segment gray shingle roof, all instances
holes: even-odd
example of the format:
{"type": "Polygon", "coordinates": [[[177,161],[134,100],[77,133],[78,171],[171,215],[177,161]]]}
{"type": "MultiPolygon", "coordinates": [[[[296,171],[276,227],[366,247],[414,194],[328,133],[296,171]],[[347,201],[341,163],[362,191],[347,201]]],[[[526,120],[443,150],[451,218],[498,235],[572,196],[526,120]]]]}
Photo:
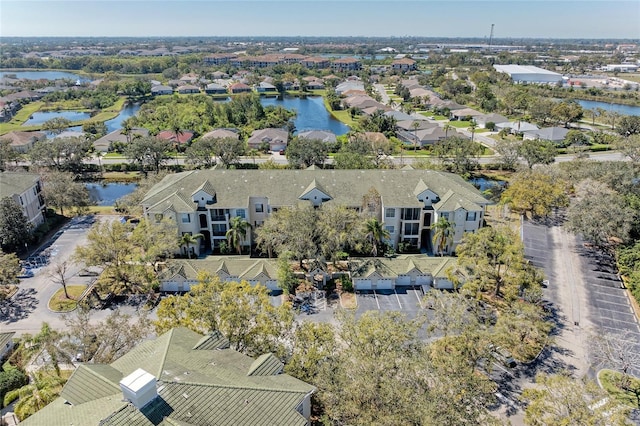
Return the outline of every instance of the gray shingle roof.
{"type": "Polygon", "coordinates": [[[458,197],[478,206],[490,204],[476,188],[455,174],[430,170],[301,170],[224,170],[200,170],[173,174],[166,177],[148,192],[141,204],[150,208],[150,212],[163,212],[162,208],[173,203],[176,190],[181,189],[188,193],[201,185],[204,180],[209,180],[216,191],[216,201],[212,208],[227,208],[246,207],[250,196],[268,196],[270,206],[293,206],[299,203],[299,198],[314,181],[332,198],[331,202],[340,205],[358,207],[362,205],[362,197],[373,187],[380,193],[384,205],[398,207],[421,207],[422,205],[413,192],[418,182],[422,179],[432,191],[441,198],[449,191],[453,191],[458,197]]]}
{"type": "Polygon", "coordinates": [[[40,177],[39,174],[18,172],[0,172],[0,199],[7,197],[11,197],[16,194],[21,194],[36,184],[40,177]]]}

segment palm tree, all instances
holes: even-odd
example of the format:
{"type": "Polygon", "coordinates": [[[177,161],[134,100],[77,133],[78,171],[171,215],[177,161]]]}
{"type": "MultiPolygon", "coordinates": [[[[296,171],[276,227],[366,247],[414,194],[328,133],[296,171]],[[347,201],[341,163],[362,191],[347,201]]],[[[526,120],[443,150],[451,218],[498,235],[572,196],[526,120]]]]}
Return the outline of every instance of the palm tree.
{"type": "Polygon", "coordinates": [[[469,125],[469,129],[472,135],[471,140],[472,143],[474,140],[474,138],[475,132],[478,126],[477,123],[473,120],[472,119],[469,125]]]}
{"type": "Polygon", "coordinates": [[[186,233],[181,237],[180,242],[180,246],[186,246],[187,252],[190,260],[191,258],[191,251],[190,249],[191,245],[195,245],[198,244],[199,240],[204,237],[204,235],[199,233],[194,234],[188,233],[186,233]]]}
{"type": "Polygon", "coordinates": [[[131,119],[127,119],[122,122],[121,127],[122,125],[121,134],[125,135],[127,143],[130,144],[132,139],[132,136],[133,124],[131,119]]]}
{"type": "Polygon", "coordinates": [[[452,126],[448,123],[447,123],[443,126],[443,130],[445,131],[445,140],[448,136],[448,132],[452,129],[452,126]]]}
{"type": "Polygon", "coordinates": [[[254,158],[260,154],[259,150],[255,149],[250,149],[247,154],[252,158],[253,162],[253,164],[256,164],[256,158],[254,158]]]}
{"type": "Polygon", "coordinates": [[[382,243],[382,240],[390,237],[389,232],[384,228],[384,224],[380,222],[375,218],[366,219],[365,226],[366,233],[365,237],[372,245],[372,252],[373,257],[376,257],[378,252],[378,245],[382,243]]]}
{"type": "Polygon", "coordinates": [[[238,216],[235,216],[231,218],[229,230],[226,233],[226,238],[228,242],[231,249],[237,249],[238,254],[242,254],[242,243],[247,234],[249,223],[244,219],[238,216]]]}
{"type": "Polygon", "coordinates": [[[444,217],[440,217],[438,221],[433,225],[434,232],[433,239],[434,246],[436,247],[436,252],[442,256],[444,252],[453,239],[454,229],[452,224],[444,217]]]}
{"type": "Polygon", "coordinates": [[[61,333],[51,328],[49,324],[43,321],[40,332],[33,336],[28,336],[24,339],[25,341],[24,346],[27,351],[27,356],[34,354],[41,355],[44,361],[48,360],[58,376],[60,375],[60,362],[71,362],[69,355],[59,347],[59,342],[62,336],[61,333]]]}
{"type": "Polygon", "coordinates": [[[8,392],[5,396],[4,402],[9,403],[18,399],[18,401],[14,407],[14,412],[21,421],[43,408],[58,397],[66,380],[58,375],[55,374],[49,370],[44,369],[35,372],[30,383],[18,389],[8,392]]]}
{"type": "Polygon", "coordinates": [[[414,153],[417,149],[418,141],[417,133],[417,129],[420,127],[420,123],[416,120],[417,121],[413,121],[413,122],[411,125],[414,131],[414,153]]]}

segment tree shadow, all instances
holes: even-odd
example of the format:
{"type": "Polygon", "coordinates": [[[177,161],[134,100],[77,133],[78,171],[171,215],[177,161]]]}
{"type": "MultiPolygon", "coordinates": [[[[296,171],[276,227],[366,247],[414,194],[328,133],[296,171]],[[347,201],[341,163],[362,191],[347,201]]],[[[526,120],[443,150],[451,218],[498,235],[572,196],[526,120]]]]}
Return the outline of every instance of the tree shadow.
{"type": "Polygon", "coordinates": [[[35,296],[36,290],[31,288],[29,289],[21,289],[11,298],[5,301],[0,304],[0,322],[12,323],[27,318],[35,309],[39,302],[35,296]]]}

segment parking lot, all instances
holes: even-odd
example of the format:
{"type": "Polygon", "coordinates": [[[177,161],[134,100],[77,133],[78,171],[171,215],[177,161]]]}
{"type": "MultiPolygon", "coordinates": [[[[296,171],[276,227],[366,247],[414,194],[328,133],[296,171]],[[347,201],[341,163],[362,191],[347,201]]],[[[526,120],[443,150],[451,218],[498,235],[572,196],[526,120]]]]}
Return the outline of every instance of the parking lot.
{"type": "Polygon", "coordinates": [[[423,295],[421,289],[406,287],[400,287],[393,290],[383,290],[361,291],[356,291],[357,305],[357,316],[367,311],[399,311],[403,312],[410,318],[415,318],[423,308],[421,300],[423,295]]]}

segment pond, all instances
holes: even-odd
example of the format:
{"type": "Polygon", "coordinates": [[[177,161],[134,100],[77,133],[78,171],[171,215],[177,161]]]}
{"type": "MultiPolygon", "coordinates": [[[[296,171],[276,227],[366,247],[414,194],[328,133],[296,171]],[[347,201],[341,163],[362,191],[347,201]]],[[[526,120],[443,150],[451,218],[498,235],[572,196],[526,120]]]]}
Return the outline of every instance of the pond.
{"type": "Polygon", "coordinates": [[[15,75],[16,78],[21,79],[36,80],[41,79],[52,80],[63,79],[67,79],[75,81],[79,80],[82,82],[90,81],[92,80],[69,72],[61,71],[0,71],[0,78],[10,75],[15,75]]]}
{"type": "Polygon", "coordinates": [[[24,126],[41,124],[51,119],[56,118],[63,118],[67,119],[71,121],[81,121],[90,118],[90,114],[88,112],[70,111],[49,111],[47,112],[37,112],[33,113],[29,119],[23,123],[24,126]]]}
{"type": "Polygon", "coordinates": [[[110,206],[114,205],[115,201],[120,198],[131,193],[136,189],[137,185],[136,183],[102,183],[91,182],[85,183],[85,187],[88,189],[91,200],[95,202],[99,206],[110,206]]]}
{"type": "Polygon", "coordinates": [[[118,116],[110,120],[104,121],[107,128],[107,133],[109,133],[119,129],[122,127],[122,122],[127,119],[133,116],[137,113],[140,108],[140,104],[127,104],[120,112],[118,116]]]}
{"type": "Polygon", "coordinates": [[[481,192],[483,192],[494,187],[505,187],[507,182],[503,180],[497,180],[481,177],[477,178],[473,178],[468,181],[475,186],[481,192]]]}
{"type": "MultiPolygon", "coordinates": [[[[627,105],[595,101],[581,100],[577,100],[577,103],[581,105],[583,109],[588,110],[597,108],[601,108],[607,111],[614,111],[626,115],[633,115],[640,116],[640,107],[627,105]]],[[[588,118],[588,112],[584,115],[588,118]]]]}
{"type": "Polygon", "coordinates": [[[331,116],[324,106],[323,98],[319,96],[311,96],[306,98],[290,97],[284,97],[284,99],[279,99],[275,97],[261,97],[261,102],[263,106],[273,105],[277,106],[281,106],[287,109],[292,109],[297,111],[297,115],[294,121],[295,127],[297,132],[308,130],[329,130],[338,135],[346,134],[351,128],[331,116]]]}

